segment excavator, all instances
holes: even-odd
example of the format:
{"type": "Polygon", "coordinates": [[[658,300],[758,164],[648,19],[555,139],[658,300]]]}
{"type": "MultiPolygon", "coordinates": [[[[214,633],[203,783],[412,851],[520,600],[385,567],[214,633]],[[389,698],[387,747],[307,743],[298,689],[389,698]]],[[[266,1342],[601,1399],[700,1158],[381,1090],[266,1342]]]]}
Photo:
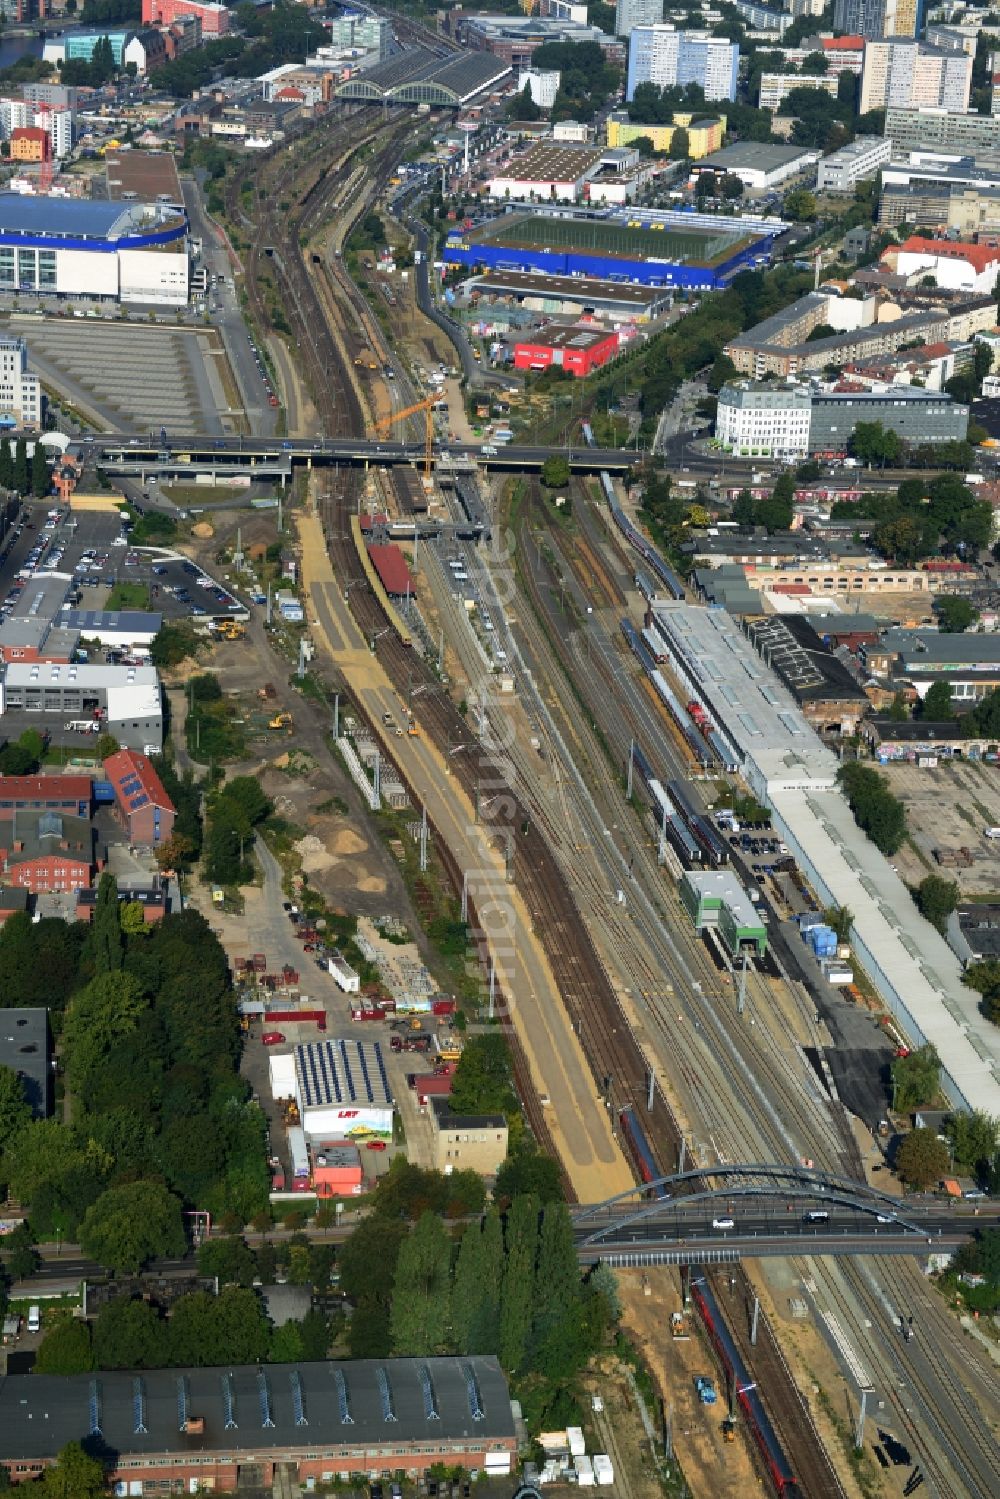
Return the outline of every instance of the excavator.
{"type": "Polygon", "coordinates": [[[286,712],[278,712],[270,720],[267,727],[271,730],[291,729],[293,725],[292,716],[286,712]]]}

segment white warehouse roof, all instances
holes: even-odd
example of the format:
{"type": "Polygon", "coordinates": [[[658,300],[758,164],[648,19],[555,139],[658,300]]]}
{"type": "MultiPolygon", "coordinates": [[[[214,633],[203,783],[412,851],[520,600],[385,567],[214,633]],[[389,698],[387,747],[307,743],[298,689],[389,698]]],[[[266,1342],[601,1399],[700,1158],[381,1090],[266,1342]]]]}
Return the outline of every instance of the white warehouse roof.
{"type": "Polygon", "coordinates": [[[852,939],[864,967],[886,1003],[914,1041],[934,1043],[941,1060],[945,1086],[954,1103],[1000,1116],[1000,1031],[980,1014],[977,994],[962,984],[960,964],[942,937],[919,914],[906,887],[885,858],[858,827],[836,784],[837,759],[822,743],[786,689],[725,611],[675,603],[654,604],[654,622],[669,651],[674,672],[707,706],[734,747],[744,775],[754,794],[771,805],[783,836],[822,901],[847,906],[854,915],[852,939]]]}

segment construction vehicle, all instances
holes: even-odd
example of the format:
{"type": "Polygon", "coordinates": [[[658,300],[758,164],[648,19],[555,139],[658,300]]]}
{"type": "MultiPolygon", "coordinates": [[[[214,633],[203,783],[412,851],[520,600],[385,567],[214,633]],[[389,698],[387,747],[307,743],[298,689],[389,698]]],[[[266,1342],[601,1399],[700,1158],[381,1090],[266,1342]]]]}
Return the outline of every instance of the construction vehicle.
{"type": "Polygon", "coordinates": [[[245,630],[243,626],[235,621],[227,619],[220,622],[217,627],[218,633],[221,638],[231,641],[240,640],[245,638],[245,630]]]}
{"type": "Polygon", "coordinates": [[[419,731],[415,719],[411,716],[409,719],[407,729],[407,734],[411,737],[419,737],[419,731]]]}
{"type": "Polygon", "coordinates": [[[378,369],[378,363],[374,356],[368,351],[364,351],[352,361],[356,367],[374,371],[378,369]]]}
{"type": "Polygon", "coordinates": [[[415,414],[423,412],[425,416],[424,470],[426,479],[431,477],[434,435],[433,408],[440,398],[437,394],[380,419],[375,423],[375,432],[377,437],[384,440],[388,438],[392,426],[415,414]]]}
{"type": "Polygon", "coordinates": [[[735,1419],[730,1415],[723,1420],[722,1429],[723,1440],[728,1443],[733,1443],[735,1440],[735,1434],[736,1426],[735,1419]]]}
{"type": "Polygon", "coordinates": [[[271,730],[292,729],[292,716],[286,712],[279,712],[269,720],[268,727],[271,730]]]}

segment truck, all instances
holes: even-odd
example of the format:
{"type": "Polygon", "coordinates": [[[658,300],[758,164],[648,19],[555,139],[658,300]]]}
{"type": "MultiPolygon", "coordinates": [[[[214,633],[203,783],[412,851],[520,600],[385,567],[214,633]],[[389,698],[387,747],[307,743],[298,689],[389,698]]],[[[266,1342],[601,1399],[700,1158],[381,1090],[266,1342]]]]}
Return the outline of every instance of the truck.
{"type": "Polygon", "coordinates": [[[712,726],[704,709],[699,702],[693,700],[688,702],[687,709],[689,715],[699,729],[705,730],[709,730],[712,726]]]}
{"type": "Polygon", "coordinates": [[[304,1130],[299,1125],[288,1128],[287,1137],[293,1177],[296,1181],[308,1180],[310,1176],[310,1168],[308,1152],[304,1130]]]}
{"type": "Polygon", "coordinates": [[[702,1404],[707,1405],[714,1405],[717,1401],[717,1393],[712,1379],[706,1376],[696,1376],[694,1382],[696,1391],[702,1404]]]}

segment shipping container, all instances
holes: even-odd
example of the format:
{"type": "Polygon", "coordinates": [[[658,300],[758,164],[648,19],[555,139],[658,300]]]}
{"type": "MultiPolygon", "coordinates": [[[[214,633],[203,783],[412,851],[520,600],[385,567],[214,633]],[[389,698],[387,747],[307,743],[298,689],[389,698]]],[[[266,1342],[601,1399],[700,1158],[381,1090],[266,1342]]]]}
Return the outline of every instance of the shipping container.
{"type": "Polygon", "coordinates": [[[289,1153],[291,1158],[293,1178],[297,1181],[305,1179],[307,1182],[310,1175],[309,1157],[304,1130],[298,1126],[293,1126],[287,1130],[289,1153]]]}

